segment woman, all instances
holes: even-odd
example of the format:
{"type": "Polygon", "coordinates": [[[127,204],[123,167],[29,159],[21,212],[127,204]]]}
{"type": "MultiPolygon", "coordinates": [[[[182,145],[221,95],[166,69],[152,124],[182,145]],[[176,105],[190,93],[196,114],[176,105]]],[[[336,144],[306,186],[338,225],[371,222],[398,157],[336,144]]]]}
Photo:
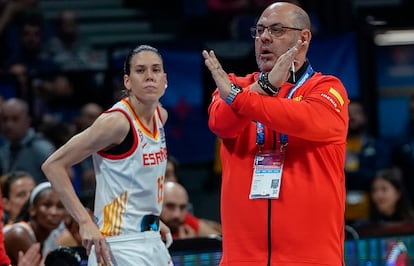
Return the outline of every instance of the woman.
{"type": "Polygon", "coordinates": [[[22,208],[29,198],[31,192],[36,185],[34,180],[32,176],[28,173],[24,171],[14,171],[16,172],[11,172],[1,177],[2,183],[2,192],[3,214],[3,224],[13,224],[16,220],[17,215],[18,215],[22,208]]]}
{"type": "Polygon", "coordinates": [[[45,182],[36,186],[31,193],[29,200],[29,207],[28,211],[29,219],[28,221],[22,221],[3,227],[6,251],[11,260],[12,264],[17,265],[20,250],[25,254],[33,244],[40,243],[40,248],[43,257],[46,257],[51,248],[45,244],[45,243],[52,231],[57,228],[62,221],[65,210],[55,191],[53,191],[49,182],[45,182]]]}
{"type": "Polygon", "coordinates": [[[400,171],[396,169],[387,169],[378,172],[372,182],[371,189],[371,203],[369,219],[371,223],[379,224],[389,222],[414,222],[414,211],[405,190],[404,185],[400,171]]]}
{"type": "Polygon", "coordinates": [[[368,219],[354,223],[354,226],[359,235],[362,237],[376,236],[394,234],[404,234],[414,232],[414,211],[411,205],[403,183],[401,172],[398,168],[386,169],[378,171],[371,183],[369,210],[369,215],[368,219]]]}
{"type": "Polygon", "coordinates": [[[167,157],[166,141],[163,126],[167,119],[167,111],[159,105],[159,101],[167,86],[167,75],[164,70],[163,59],[156,48],[146,45],[141,45],[132,50],[126,58],[123,77],[126,95],[111,108],[99,116],[90,127],[77,134],[47,159],[41,168],[56,190],[69,213],[79,225],[80,236],[89,256],[88,265],[130,265],[131,261],[136,265],[172,265],[171,257],[160,236],[160,225],[162,235],[167,236],[169,229],[159,221],[163,200],[163,188],[167,157]],[[94,215],[96,224],[75,194],[67,169],[91,155],[93,156],[96,179],[96,186],[94,215]]]}

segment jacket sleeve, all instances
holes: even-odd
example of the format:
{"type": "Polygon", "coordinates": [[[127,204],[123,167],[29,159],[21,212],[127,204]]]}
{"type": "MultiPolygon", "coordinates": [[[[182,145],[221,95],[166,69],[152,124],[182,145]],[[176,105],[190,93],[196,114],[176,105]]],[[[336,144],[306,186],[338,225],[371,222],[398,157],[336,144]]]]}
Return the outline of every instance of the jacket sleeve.
{"type": "Polygon", "coordinates": [[[250,120],[258,121],[278,132],[304,139],[314,141],[343,143],[347,133],[348,127],[348,99],[346,91],[340,80],[332,76],[323,76],[318,74],[316,78],[314,77],[309,80],[296,91],[292,99],[277,97],[268,97],[247,91],[243,93],[239,94],[231,106],[234,112],[250,120]]]}
{"type": "MultiPolygon", "coordinates": [[[[247,116],[241,114],[233,109],[222,99],[220,97],[216,88],[212,96],[212,101],[208,109],[209,118],[208,123],[210,130],[220,138],[224,139],[227,138],[233,138],[237,137],[250,122],[251,118],[247,116]]],[[[249,84],[243,88],[243,92],[240,94],[245,94],[248,90],[249,84]]],[[[235,83],[234,75],[230,74],[229,76],[231,81],[235,83]]]]}

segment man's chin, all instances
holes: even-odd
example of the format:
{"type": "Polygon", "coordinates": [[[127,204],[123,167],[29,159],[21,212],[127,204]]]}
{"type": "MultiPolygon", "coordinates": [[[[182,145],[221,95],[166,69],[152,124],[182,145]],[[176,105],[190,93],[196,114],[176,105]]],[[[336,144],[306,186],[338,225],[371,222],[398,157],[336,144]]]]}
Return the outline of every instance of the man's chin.
{"type": "Polygon", "coordinates": [[[272,70],[273,66],[274,65],[270,62],[272,61],[266,60],[260,60],[260,63],[259,61],[258,66],[261,72],[270,72],[272,70]]]}
{"type": "Polygon", "coordinates": [[[179,224],[167,224],[167,225],[170,229],[172,233],[173,234],[177,233],[179,229],[179,224]]]}

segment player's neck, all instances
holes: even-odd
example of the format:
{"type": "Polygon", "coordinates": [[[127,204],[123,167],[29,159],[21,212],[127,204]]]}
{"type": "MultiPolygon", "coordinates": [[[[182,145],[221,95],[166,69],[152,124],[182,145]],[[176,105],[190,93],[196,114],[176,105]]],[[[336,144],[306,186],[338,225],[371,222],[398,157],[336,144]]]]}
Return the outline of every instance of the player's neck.
{"type": "Polygon", "coordinates": [[[157,107],[158,103],[146,103],[140,100],[139,98],[135,97],[130,97],[130,101],[131,105],[133,108],[135,113],[139,118],[140,120],[147,128],[152,129],[153,127],[153,120],[155,111],[157,107]]]}

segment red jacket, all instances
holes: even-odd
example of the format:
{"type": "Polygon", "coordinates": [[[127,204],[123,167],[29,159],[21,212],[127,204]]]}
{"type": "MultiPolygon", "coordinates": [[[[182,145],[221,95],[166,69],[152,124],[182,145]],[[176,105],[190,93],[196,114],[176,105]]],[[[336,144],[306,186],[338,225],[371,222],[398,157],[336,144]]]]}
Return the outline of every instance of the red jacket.
{"type": "Polygon", "coordinates": [[[263,96],[249,90],[249,85],[257,80],[258,72],[243,77],[229,76],[232,82],[243,87],[243,92],[239,94],[231,105],[226,104],[219,96],[216,90],[209,108],[209,127],[222,141],[220,154],[222,162],[221,219],[223,231],[223,253],[221,266],[263,266],[267,265],[282,266],[300,266],[307,265],[340,266],[343,262],[345,193],[344,170],[344,163],[346,139],[348,124],[348,98],[345,88],[337,78],[316,73],[295,91],[291,100],[286,97],[293,85],[287,82],[283,85],[277,97],[263,96]],[[271,149],[276,143],[278,149],[280,133],[288,134],[288,138],[279,199],[249,199],[253,168],[253,161],[257,151],[256,140],[256,125],[255,121],[260,121],[265,127],[265,149],[271,149]]]}
{"type": "MultiPolygon", "coordinates": [[[[4,244],[4,237],[2,227],[0,227],[0,265],[10,265],[11,262],[10,259],[6,253],[6,250],[4,244]]],[[[1,202],[0,205],[0,213],[3,213],[2,206],[1,202]]],[[[1,191],[0,192],[0,196],[2,196],[1,191]]]]}

